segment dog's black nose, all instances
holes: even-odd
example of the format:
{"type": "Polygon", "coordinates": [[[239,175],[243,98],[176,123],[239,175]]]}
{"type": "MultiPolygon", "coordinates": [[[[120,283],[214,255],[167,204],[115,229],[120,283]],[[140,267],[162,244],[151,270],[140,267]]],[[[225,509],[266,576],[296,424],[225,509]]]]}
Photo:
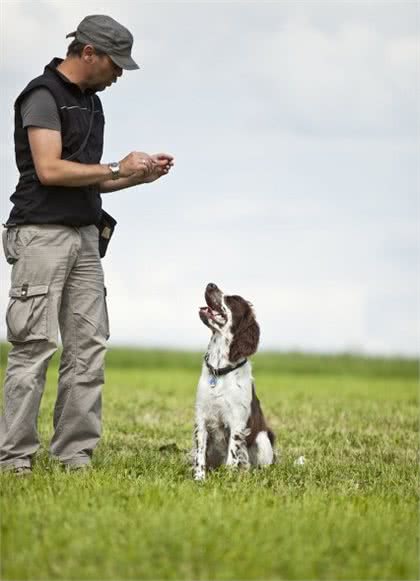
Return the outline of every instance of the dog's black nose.
{"type": "Polygon", "coordinates": [[[208,291],[213,290],[217,288],[217,287],[218,286],[213,283],[208,283],[207,288],[208,291]]]}

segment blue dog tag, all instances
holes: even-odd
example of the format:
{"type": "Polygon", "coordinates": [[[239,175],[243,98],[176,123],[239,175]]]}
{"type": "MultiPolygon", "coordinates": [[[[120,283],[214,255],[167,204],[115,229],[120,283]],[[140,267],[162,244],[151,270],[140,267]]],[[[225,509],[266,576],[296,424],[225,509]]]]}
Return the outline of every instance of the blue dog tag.
{"type": "Polygon", "coordinates": [[[211,387],[215,387],[217,383],[217,378],[215,376],[211,375],[209,378],[209,384],[211,387]]]}

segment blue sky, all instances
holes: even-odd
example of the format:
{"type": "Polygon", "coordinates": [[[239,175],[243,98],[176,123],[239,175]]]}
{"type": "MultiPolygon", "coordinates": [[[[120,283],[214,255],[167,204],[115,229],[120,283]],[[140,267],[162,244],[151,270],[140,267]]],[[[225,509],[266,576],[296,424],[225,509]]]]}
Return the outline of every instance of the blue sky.
{"type": "MultiPolygon", "coordinates": [[[[414,354],[418,348],[419,281],[418,194],[418,9],[415,2],[318,2],[314,0],[294,2],[167,3],[113,2],[85,2],[3,2],[1,54],[2,98],[1,134],[2,222],[6,219],[17,177],[13,151],[13,101],[22,88],[55,56],[64,56],[68,41],[65,37],[87,13],[107,13],[128,27],[135,37],[133,54],[142,69],[125,73],[118,83],[101,94],[106,117],[104,162],[123,158],[129,151],[166,151],[175,155],[175,169],[158,182],[103,196],[104,207],[118,219],[118,227],[104,264],[111,320],[112,343],[203,349],[209,334],[197,317],[206,283],[212,280],[228,293],[240,294],[253,302],[262,329],[261,348],[414,354]]],[[[0,321],[0,334],[3,338],[9,268],[3,259],[0,321]]]]}

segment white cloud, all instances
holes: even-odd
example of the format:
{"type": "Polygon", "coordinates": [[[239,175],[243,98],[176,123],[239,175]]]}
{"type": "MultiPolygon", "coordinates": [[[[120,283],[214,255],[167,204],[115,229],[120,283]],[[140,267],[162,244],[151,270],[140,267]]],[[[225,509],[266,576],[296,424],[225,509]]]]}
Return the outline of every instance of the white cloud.
{"type": "MultiPolygon", "coordinates": [[[[294,18],[268,35],[258,44],[253,54],[253,65],[259,84],[268,94],[270,107],[264,108],[255,114],[254,125],[265,124],[275,129],[327,136],[334,135],[361,136],[366,137],[376,135],[416,135],[413,119],[416,109],[416,35],[403,38],[389,38],[364,23],[344,23],[333,32],[326,32],[294,18]],[[275,101],[278,109],[272,118],[275,101]]],[[[265,104],[260,91],[256,90],[256,96],[265,104]]]]}

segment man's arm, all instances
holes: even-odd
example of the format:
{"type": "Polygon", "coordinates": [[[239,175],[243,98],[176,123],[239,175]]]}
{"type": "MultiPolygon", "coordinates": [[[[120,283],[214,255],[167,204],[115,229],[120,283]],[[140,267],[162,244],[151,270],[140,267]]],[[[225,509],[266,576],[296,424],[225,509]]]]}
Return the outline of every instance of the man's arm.
{"type": "Polygon", "coordinates": [[[60,131],[30,126],[28,129],[28,137],[36,173],[40,182],[44,185],[52,185],[72,187],[89,185],[99,183],[108,180],[112,173],[109,167],[105,164],[83,164],[76,162],[61,160],[62,146],[62,140],[60,131]]]}
{"type": "Polygon", "coordinates": [[[143,183],[143,181],[140,181],[133,178],[133,176],[126,177],[115,179],[117,180],[110,179],[101,182],[99,188],[100,193],[109,193],[128,188],[143,183]]]}
{"type": "MultiPolygon", "coordinates": [[[[28,137],[36,173],[42,185],[53,185],[69,187],[75,187],[102,183],[111,181],[112,172],[107,164],[84,164],[61,159],[62,147],[61,131],[29,126],[28,131],[28,137]]],[[[154,181],[169,171],[173,164],[173,157],[167,154],[156,154],[152,157],[143,152],[130,152],[120,163],[120,178],[113,183],[107,183],[102,191],[114,191],[142,183],[154,181]]]]}
{"type": "Polygon", "coordinates": [[[70,187],[75,187],[96,184],[105,192],[115,191],[145,182],[153,181],[168,171],[173,164],[173,157],[166,154],[157,154],[152,157],[143,152],[130,152],[120,163],[120,180],[110,180],[112,173],[107,164],[82,164],[61,159],[62,149],[61,123],[55,99],[46,87],[38,87],[31,91],[22,102],[21,111],[23,127],[27,128],[29,142],[36,172],[41,182],[45,185],[54,185],[70,187]]]}

